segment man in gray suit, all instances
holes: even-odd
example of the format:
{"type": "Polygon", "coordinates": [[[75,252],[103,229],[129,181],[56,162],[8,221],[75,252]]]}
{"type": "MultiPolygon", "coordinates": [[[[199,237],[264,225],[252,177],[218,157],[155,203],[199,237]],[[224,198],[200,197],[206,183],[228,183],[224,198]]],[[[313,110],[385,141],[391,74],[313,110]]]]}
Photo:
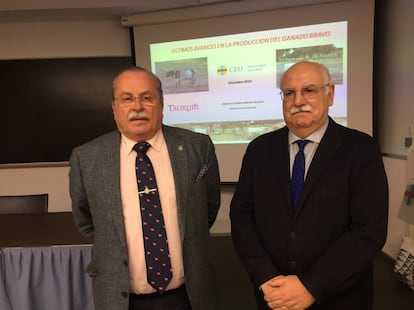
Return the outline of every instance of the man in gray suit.
{"type": "Polygon", "coordinates": [[[70,160],[70,190],[74,220],[80,232],[93,242],[93,258],[87,270],[93,281],[94,300],[96,309],[103,310],[173,309],[218,310],[218,305],[215,286],[211,243],[209,230],[215,221],[220,202],[220,185],[217,159],[211,139],[206,135],[162,125],[163,96],[161,82],[154,74],[140,67],[133,67],[123,71],[113,80],[113,96],[112,109],[118,130],[104,135],[73,150],[70,160]],[[136,153],[133,147],[138,141],[147,141],[150,145],[147,154],[154,168],[167,237],[172,274],[165,291],[158,291],[150,285],[147,276],[139,197],[135,167],[136,153]]]}

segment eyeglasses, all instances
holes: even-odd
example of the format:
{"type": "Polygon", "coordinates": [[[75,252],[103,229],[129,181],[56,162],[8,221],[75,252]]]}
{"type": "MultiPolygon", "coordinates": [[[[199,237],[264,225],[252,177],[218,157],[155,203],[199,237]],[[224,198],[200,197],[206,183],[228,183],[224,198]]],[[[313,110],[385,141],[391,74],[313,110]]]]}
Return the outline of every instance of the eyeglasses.
{"type": "Polygon", "coordinates": [[[154,96],[150,94],[141,94],[143,95],[136,96],[128,95],[124,95],[118,98],[113,98],[113,100],[115,100],[119,102],[121,106],[130,106],[134,104],[137,99],[141,104],[146,105],[155,105],[158,101],[158,97],[154,96]]]}
{"type": "Polygon", "coordinates": [[[314,98],[319,94],[320,90],[330,85],[330,83],[328,83],[321,86],[312,85],[306,86],[299,90],[294,89],[287,89],[281,90],[280,95],[282,100],[285,101],[291,101],[295,99],[296,95],[297,92],[300,91],[301,95],[307,100],[313,99],[314,98]]]}

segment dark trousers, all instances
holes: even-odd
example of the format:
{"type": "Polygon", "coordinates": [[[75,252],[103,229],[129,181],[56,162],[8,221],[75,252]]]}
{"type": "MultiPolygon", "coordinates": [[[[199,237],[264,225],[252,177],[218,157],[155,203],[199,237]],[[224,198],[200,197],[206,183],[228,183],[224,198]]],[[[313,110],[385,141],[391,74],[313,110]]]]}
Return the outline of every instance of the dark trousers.
{"type": "Polygon", "coordinates": [[[129,310],[192,310],[191,305],[184,285],[179,288],[167,291],[163,293],[158,293],[137,295],[131,293],[129,296],[129,310]]]}

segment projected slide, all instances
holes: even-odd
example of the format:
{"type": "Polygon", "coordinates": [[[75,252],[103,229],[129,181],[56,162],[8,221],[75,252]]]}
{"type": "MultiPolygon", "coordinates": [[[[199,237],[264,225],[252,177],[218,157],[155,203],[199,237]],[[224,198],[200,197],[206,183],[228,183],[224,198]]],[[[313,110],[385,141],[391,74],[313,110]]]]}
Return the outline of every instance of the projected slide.
{"type": "Polygon", "coordinates": [[[224,144],[247,143],[257,136],[284,126],[279,85],[280,75],[295,62],[306,59],[323,63],[328,66],[332,76],[332,82],[336,84],[335,103],[330,109],[330,115],[338,122],[346,126],[347,112],[347,22],[337,22],[270,30],[152,44],[150,48],[152,69],[162,80],[164,92],[164,123],[208,134],[216,144],[224,144]]]}

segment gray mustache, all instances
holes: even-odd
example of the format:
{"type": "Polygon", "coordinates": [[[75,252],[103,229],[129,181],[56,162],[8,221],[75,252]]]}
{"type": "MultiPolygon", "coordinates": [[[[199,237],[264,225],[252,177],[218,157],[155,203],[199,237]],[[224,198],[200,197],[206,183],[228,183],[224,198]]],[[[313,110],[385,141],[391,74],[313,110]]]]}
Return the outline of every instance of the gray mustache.
{"type": "Polygon", "coordinates": [[[128,121],[140,119],[150,119],[150,117],[146,112],[142,111],[139,112],[135,111],[131,111],[128,115],[128,121]]]}
{"type": "Polygon", "coordinates": [[[312,110],[310,106],[308,105],[301,105],[303,106],[295,107],[295,106],[290,109],[290,113],[293,114],[300,112],[311,112],[312,110]]]}

